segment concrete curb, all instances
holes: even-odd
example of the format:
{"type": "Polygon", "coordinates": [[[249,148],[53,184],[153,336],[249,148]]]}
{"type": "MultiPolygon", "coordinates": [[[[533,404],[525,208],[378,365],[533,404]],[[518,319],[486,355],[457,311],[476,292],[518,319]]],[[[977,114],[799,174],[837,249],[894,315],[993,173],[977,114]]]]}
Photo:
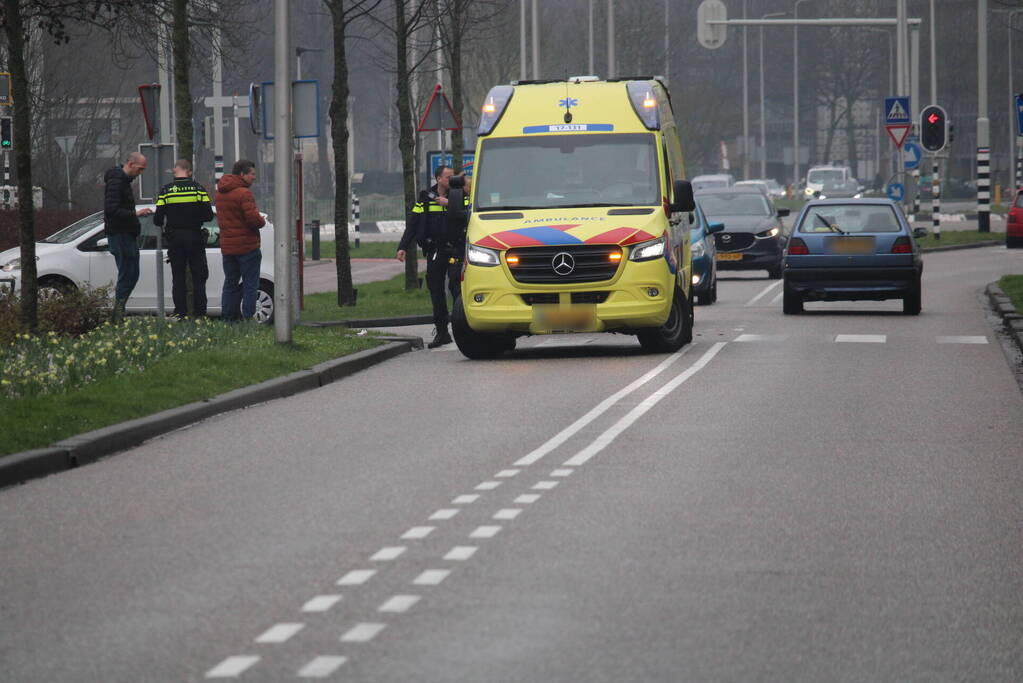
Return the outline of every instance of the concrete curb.
{"type": "Polygon", "coordinates": [[[985,289],[986,293],[994,311],[1002,318],[1006,331],[1015,342],[1021,353],[1023,353],[1023,316],[1018,313],[1011,300],[996,283],[990,283],[985,289]]]}
{"type": "Polygon", "coordinates": [[[1004,241],[990,240],[963,244],[929,247],[921,247],[921,253],[925,253],[949,251],[978,248],[992,246],[1000,246],[1004,245],[1004,241]]]}
{"type": "Polygon", "coordinates": [[[0,488],[63,471],[95,461],[103,457],[132,447],[152,438],[222,413],[321,387],[423,345],[422,339],[399,337],[381,346],[318,364],[310,369],[300,371],[228,392],[209,399],[166,410],[155,414],[74,436],[56,443],[49,447],[0,456],[0,488]]]}

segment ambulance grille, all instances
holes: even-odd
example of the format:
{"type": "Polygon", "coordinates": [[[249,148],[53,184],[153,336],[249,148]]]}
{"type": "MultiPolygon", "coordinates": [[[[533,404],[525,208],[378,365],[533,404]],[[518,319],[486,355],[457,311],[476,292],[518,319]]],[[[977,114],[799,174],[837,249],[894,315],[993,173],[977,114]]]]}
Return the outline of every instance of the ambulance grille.
{"type": "Polygon", "coordinates": [[[545,284],[607,281],[614,277],[621,261],[611,259],[612,254],[622,254],[622,249],[616,245],[559,245],[557,246],[524,247],[509,249],[506,257],[519,257],[519,262],[514,266],[509,266],[513,275],[518,282],[534,284],[545,284]],[[570,273],[560,274],[554,270],[554,258],[562,253],[567,254],[575,264],[570,273]]]}

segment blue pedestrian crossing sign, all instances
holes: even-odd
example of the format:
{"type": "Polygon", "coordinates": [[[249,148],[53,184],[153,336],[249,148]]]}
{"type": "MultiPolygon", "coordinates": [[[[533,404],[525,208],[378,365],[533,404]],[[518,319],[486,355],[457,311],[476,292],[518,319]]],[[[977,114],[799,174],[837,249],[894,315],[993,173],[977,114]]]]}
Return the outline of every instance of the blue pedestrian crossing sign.
{"type": "Polygon", "coordinates": [[[900,124],[911,124],[910,109],[910,98],[906,96],[904,97],[886,97],[884,109],[885,111],[885,125],[900,124]]]}
{"type": "Polygon", "coordinates": [[[908,140],[904,144],[902,148],[905,154],[904,159],[904,170],[913,170],[919,167],[923,156],[923,150],[917,142],[912,140],[908,140]]]}
{"type": "Polygon", "coordinates": [[[1015,94],[1015,103],[1017,115],[1017,136],[1023,136],[1023,94],[1015,94]]]}
{"type": "Polygon", "coordinates": [[[885,189],[886,194],[891,201],[899,202],[903,200],[905,196],[905,186],[900,183],[889,183],[885,189]]]}

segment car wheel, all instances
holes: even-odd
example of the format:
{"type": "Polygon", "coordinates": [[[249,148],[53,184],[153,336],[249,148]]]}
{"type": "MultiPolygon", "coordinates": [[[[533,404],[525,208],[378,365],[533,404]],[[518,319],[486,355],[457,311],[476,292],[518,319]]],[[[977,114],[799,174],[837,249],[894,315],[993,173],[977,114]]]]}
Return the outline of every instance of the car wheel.
{"type": "Polygon", "coordinates": [[[782,278],[783,274],[783,266],[780,261],[775,267],[768,269],[768,275],[770,279],[778,279],[782,278]]]}
{"type": "Polygon", "coordinates": [[[665,324],[658,328],[645,330],[636,334],[641,345],[646,351],[656,353],[668,353],[676,351],[686,344],[692,341],[694,317],[692,301],[679,289],[675,289],[671,311],[665,324]]]}
{"type": "Polygon", "coordinates": [[[921,303],[921,285],[919,277],[913,286],[903,299],[903,313],[906,315],[919,315],[922,307],[921,303]]]}
{"type": "Polygon", "coordinates": [[[1019,236],[1006,236],[1006,248],[1023,248],[1023,237],[1019,236]]]}
{"type": "Polygon", "coordinates": [[[70,281],[59,277],[47,277],[40,280],[37,287],[37,294],[38,300],[43,301],[51,299],[61,298],[67,294],[74,293],[77,289],[76,285],[70,281]]]}
{"type": "Polygon", "coordinates": [[[478,333],[469,326],[465,314],[461,297],[457,297],[454,303],[451,320],[453,336],[457,347],[463,355],[472,360],[486,360],[498,358],[506,351],[514,349],[515,345],[515,338],[511,335],[499,335],[478,333]]]}
{"type": "Polygon", "coordinates": [[[717,279],[715,274],[712,281],[710,303],[712,304],[717,302],[718,296],[718,284],[717,279]]]}
{"type": "Polygon", "coordinates": [[[273,284],[265,280],[261,280],[257,292],[254,318],[257,323],[262,324],[268,324],[274,321],[274,289],[273,284]]]}
{"type": "Polygon", "coordinates": [[[801,295],[785,284],[783,295],[783,313],[788,315],[795,314],[803,313],[803,300],[801,295]]]}

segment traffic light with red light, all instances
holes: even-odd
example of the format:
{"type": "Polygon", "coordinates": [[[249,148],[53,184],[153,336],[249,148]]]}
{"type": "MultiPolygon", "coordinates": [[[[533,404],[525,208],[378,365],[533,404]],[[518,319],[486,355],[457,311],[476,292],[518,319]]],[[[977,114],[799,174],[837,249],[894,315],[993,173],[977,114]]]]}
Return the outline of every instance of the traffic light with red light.
{"type": "Polygon", "coordinates": [[[922,110],[920,116],[920,141],[923,148],[928,151],[934,153],[940,152],[946,146],[948,139],[949,124],[946,112],[940,105],[929,105],[922,110]]]}

